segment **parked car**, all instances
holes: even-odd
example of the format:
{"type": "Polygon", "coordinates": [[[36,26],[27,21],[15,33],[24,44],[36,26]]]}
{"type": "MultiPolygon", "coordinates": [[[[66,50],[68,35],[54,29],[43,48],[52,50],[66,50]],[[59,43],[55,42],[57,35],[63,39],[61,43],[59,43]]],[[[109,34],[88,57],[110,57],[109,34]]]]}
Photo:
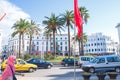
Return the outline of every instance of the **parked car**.
{"type": "Polygon", "coordinates": [[[51,68],[53,65],[53,63],[45,61],[44,59],[34,58],[29,58],[31,59],[27,60],[27,63],[29,63],[37,65],[38,68],[51,68]]]}
{"type": "Polygon", "coordinates": [[[81,67],[82,64],[88,62],[92,61],[94,58],[93,56],[79,56],[78,65],[81,67]]]}
{"type": "Polygon", "coordinates": [[[108,55],[104,56],[99,56],[94,59],[90,62],[89,63],[85,63],[82,65],[82,69],[85,71],[93,73],[97,71],[102,70],[106,71],[113,70],[117,72],[120,72],[120,57],[116,55],[108,55]]]}
{"type": "MultiPolygon", "coordinates": [[[[61,65],[68,66],[73,66],[74,64],[74,58],[65,58],[61,61],[61,65]]],[[[75,64],[78,65],[77,63],[79,62],[76,60],[75,59],[75,64]]]]}
{"type": "MultiPolygon", "coordinates": [[[[15,71],[27,71],[32,72],[36,70],[37,68],[37,66],[33,64],[26,63],[24,60],[20,59],[16,59],[15,64],[15,71]]],[[[3,61],[1,67],[3,71],[7,65],[7,59],[3,61]]]]}

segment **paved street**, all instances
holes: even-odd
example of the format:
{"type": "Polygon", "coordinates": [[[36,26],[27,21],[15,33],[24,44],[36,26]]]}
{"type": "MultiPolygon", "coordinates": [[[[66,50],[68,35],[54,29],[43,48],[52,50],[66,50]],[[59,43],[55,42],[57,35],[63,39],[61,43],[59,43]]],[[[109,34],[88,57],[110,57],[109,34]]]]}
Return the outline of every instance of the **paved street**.
{"type": "MultiPolygon", "coordinates": [[[[31,73],[27,72],[23,73],[26,75],[23,77],[17,75],[18,80],[74,80],[74,67],[65,67],[59,66],[61,67],[55,66],[53,68],[49,69],[39,69],[36,71],[31,73]]],[[[81,75],[82,70],[77,67],[76,70],[76,80],[83,80],[82,76],[81,75]]],[[[93,74],[90,79],[91,80],[98,80],[96,76],[93,74]]],[[[105,80],[109,80],[109,76],[106,76],[105,80]]],[[[120,75],[118,75],[117,80],[120,80],[120,75]]]]}
{"type": "MultiPolygon", "coordinates": [[[[69,80],[67,79],[72,80],[73,80],[74,76],[74,68],[72,67],[58,67],[56,66],[50,69],[39,69],[36,71],[32,73],[25,73],[25,77],[21,77],[24,79],[26,78],[26,80],[29,78],[29,80],[44,80],[42,79],[47,80],[64,80],[62,79],[69,80]]],[[[78,68],[76,70],[76,77],[80,79],[81,77],[80,78],[81,74],[80,72],[82,71],[82,70],[78,68]]],[[[21,78],[19,75],[18,78],[21,78]]]]}

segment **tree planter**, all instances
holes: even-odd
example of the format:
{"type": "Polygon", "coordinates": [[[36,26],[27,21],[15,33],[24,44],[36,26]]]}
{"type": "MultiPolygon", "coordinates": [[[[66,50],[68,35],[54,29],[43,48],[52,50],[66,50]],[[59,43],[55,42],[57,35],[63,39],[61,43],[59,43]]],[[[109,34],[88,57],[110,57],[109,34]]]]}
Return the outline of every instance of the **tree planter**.
{"type": "Polygon", "coordinates": [[[91,75],[91,73],[84,72],[82,75],[82,76],[84,79],[85,80],[89,80],[91,75]]]}
{"type": "Polygon", "coordinates": [[[104,80],[104,79],[106,75],[107,74],[98,74],[96,75],[98,78],[98,80],[104,80]]]}
{"type": "Polygon", "coordinates": [[[111,80],[116,80],[118,73],[116,72],[110,72],[106,73],[108,74],[111,80]]]}

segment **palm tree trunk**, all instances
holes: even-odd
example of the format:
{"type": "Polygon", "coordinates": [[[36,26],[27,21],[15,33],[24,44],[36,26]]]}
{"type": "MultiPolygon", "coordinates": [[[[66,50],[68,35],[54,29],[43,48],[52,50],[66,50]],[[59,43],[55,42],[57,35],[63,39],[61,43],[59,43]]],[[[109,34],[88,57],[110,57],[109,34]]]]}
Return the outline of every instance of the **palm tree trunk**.
{"type": "Polygon", "coordinates": [[[48,52],[48,35],[47,33],[46,45],[46,55],[48,52]]]}
{"type": "Polygon", "coordinates": [[[32,44],[31,46],[32,42],[31,44],[32,40],[32,36],[30,36],[30,40],[29,47],[29,54],[31,54],[32,44]]]}
{"type": "Polygon", "coordinates": [[[56,57],[56,44],[55,35],[55,31],[53,31],[53,41],[54,45],[53,43],[54,51],[54,57],[56,57]]]}
{"type": "Polygon", "coordinates": [[[68,58],[70,58],[70,53],[71,55],[70,48],[70,27],[68,25],[68,45],[69,49],[68,54],[68,58]]]}
{"type": "Polygon", "coordinates": [[[81,54],[80,45],[80,39],[79,42],[79,56],[81,55],[80,52],[81,54]]]}
{"type": "Polygon", "coordinates": [[[22,54],[24,54],[24,33],[22,36],[22,54]]]}
{"type": "Polygon", "coordinates": [[[51,51],[51,32],[50,34],[50,53],[51,51]]]}
{"type": "Polygon", "coordinates": [[[19,36],[19,52],[18,57],[22,56],[21,55],[21,33],[19,36]]]}
{"type": "Polygon", "coordinates": [[[84,51],[83,40],[83,25],[82,27],[82,31],[81,42],[81,55],[83,56],[84,55],[84,51]]]}

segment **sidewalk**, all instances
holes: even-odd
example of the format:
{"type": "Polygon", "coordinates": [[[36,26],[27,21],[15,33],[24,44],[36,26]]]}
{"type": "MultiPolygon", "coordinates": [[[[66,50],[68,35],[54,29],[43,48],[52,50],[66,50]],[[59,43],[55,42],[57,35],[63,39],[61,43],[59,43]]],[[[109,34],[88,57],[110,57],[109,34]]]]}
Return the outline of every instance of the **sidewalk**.
{"type": "MultiPolygon", "coordinates": [[[[20,80],[75,80],[74,77],[58,77],[60,78],[52,77],[28,77],[24,76],[26,77],[17,76],[17,79],[20,80]]],[[[92,76],[91,75],[90,80],[98,80],[97,76],[92,76]]],[[[78,77],[76,77],[76,80],[84,80],[82,76],[78,77]]],[[[107,76],[106,75],[105,80],[110,80],[109,76],[107,76]]],[[[120,75],[118,75],[116,80],[120,80],[120,75]]]]}

